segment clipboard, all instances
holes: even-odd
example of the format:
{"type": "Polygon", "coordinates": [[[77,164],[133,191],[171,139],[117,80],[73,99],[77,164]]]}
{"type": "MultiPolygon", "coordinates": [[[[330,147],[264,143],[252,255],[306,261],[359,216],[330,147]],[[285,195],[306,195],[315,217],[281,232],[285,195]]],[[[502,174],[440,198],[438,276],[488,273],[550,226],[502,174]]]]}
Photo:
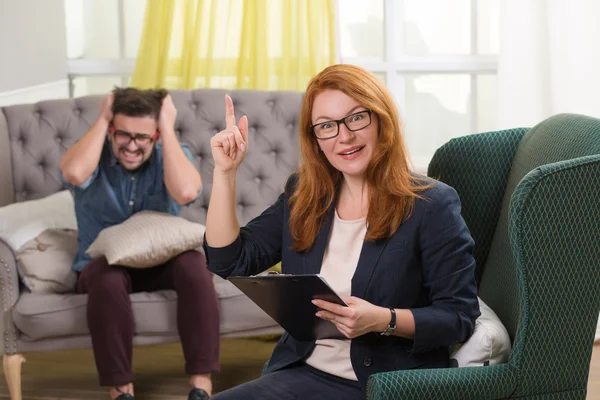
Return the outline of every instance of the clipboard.
{"type": "Polygon", "coordinates": [[[244,277],[232,277],[226,278],[272,318],[295,339],[301,341],[311,341],[319,339],[347,339],[344,335],[340,332],[332,322],[320,318],[315,315],[319,308],[310,302],[314,299],[319,299],[346,306],[348,306],[330,286],[322,276],[317,274],[296,275],[273,273],[265,275],[244,277]]]}

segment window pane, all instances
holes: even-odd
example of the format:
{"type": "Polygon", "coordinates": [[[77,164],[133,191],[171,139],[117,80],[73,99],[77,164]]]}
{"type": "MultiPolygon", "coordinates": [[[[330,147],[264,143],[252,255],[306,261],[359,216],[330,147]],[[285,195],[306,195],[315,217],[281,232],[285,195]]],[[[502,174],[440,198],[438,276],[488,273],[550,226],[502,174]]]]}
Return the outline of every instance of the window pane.
{"type": "Polygon", "coordinates": [[[83,17],[85,33],[84,52],[84,58],[119,58],[119,32],[118,9],[118,0],[87,0],[83,2],[83,17]]]}
{"type": "Polygon", "coordinates": [[[382,72],[377,72],[373,73],[382,83],[386,85],[386,74],[382,72]]]}
{"type": "Polygon", "coordinates": [[[477,50],[479,54],[498,54],[499,48],[499,0],[478,0],[477,5],[478,39],[477,37],[478,46],[477,50]]]}
{"type": "Polygon", "coordinates": [[[381,60],[384,58],[384,43],[383,0],[344,0],[337,3],[338,7],[341,57],[342,56],[344,62],[350,62],[355,58],[381,60]]]}
{"type": "Polygon", "coordinates": [[[83,56],[85,45],[85,25],[83,19],[83,11],[84,7],[83,0],[65,0],[64,6],[65,8],[65,20],[66,36],[67,58],[78,58],[83,56]]]}
{"type": "MultiPolygon", "coordinates": [[[[401,34],[404,45],[404,53],[411,55],[442,54],[471,54],[471,13],[470,0],[404,0],[404,26],[401,34]]],[[[401,58],[402,46],[399,46],[397,55],[401,58]]]]}
{"type": "Polygon", "coordinates": [[[404,122],[406,140],[411,157],[417,164],[419,160],[432,158],[434,151],[452,138],[470,133],[470,123],[471,119],[470,102],[471,82],[469,74],[430,74],[424,75],[406,74],[402,77],[405,81],[405,109],[402,114],[405,118],[404,122]]]}
{"type": "Polygon", "coordinates": [[[146,0],[126,0],[124,3],[125,45],[125,58],[136,58],[142,33],[146,6],[146,0]]]}
{"type": "Polygon", "coordinates": [[[476,79],[478,92],[477,117],[477,127],[476,129],[478,133],[497,130],[498,129],[497,122],[497,75],[478,75],[476,79]]]}
{"type": "Polygon", "coordinates": [[[79,97],[88,95],[107,94],[114,89],[115,85],[119,87],[124,86],[120,76],[94,76],[92,77],[78,77],[73,79],[74,91],[74,97],[79,97]]]}

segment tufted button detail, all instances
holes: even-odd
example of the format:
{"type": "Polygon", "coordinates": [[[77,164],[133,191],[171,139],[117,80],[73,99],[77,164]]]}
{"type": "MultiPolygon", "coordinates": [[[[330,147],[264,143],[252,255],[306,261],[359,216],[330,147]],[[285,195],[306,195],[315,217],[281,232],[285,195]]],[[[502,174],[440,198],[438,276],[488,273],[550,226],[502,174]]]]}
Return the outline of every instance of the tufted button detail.
{"type": "Polygon", "coordinates": [[[219,133],[221,131],[217,128],[213,128],[213,135],[215,135],[219,133]]]}
{"type": "Polygon", "coordinates": [[[272,150],[271,153],[272,156],[275,157],[279,154],[278,153],[276,150],[272,150]]]}
{"type": "Polygon", "coordinates": [[[63,140],[61,136],[56,136],[55,139],[56,142],[60,144],[61,142],[62,144],[63,140]]]}
{"type": "Polygon", "coordinates": [[[256,133],[257,129],[257,128],[256,126],[252,126],[251,128],[250,126],[250,132],[252,133],[256,133]]]}
{"type": "Polygon", "coordinates": [[[269,100],[268,99],[267,104],[272,107],[275,103],[273,100],[269,100]]]}
{"type": "Polygon", "coordinates": [[[364,357],[363,361],[363,365],[367,367],[368,367],[372,365],[372,361],[370,357],[364,357]]]}
{"type": "Polygon", "coordinates": [[[176,129],[175,130],[176,134],[179,136],[181,135],[182,131],[182,130],[178,128],[176,129]]]}
{"type": "Polygon", "coordinates": [[[21,193],[21,195],[24,199],[25,198],[28,196],[28,192],[25,190],[24,189],[21,193]]]}
{"type": "Polygon", "coordinates": [[[193,110],[196,110],[197,108],[198,107],[196,103],[191,103],[190,106],[193,110]]]}
{"type": "Polygon", "coordinates": [[[81,109],[79,108],[75,108],[74,110],[74,114],[78,116],[81,114],[81,109]]]}
{"type": "Polygon", "coordinates": [[[292,123],[288,123],[286,126],[288,130],[293,130],[294,126],[294,124],[292,123]]]}
{"type": "Polygon", "coordinates": [[[48,247],[49,246],[43,243],[39,243],[37,247],[38,250],[42,252],[46,251],[48,247]]]}
{"type": "Polygon", "coordinates": [[[262,181],[261,177],[258,177],[254,178],[255,183],[260,184],[262,181]]]}
{"type": "Polygon", "coordinates": [[[34,113],[34,115],[36,118],[40,118],[41,116],[41,112],[38,110],[37,109],[34,113]]]}

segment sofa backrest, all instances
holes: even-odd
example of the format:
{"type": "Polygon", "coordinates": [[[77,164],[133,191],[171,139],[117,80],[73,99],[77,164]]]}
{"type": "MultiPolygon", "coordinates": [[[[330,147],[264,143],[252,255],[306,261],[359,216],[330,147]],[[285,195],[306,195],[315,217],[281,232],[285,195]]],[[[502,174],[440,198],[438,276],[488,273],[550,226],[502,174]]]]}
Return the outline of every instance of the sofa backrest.
{"type": "MultiPolygon", "coordinates": [[[[195,204],[182,210],[182,217],[204,224],[211,191],[213,162],[210,146],[210,138],[225,127],[225,108],[224,97],[226,93],[231,96],[235,107],[236,120],[247,114],[249,121],[249,151],[238,172],[237,189],[237,213],[242,226],[274,202],[282,191],[287,178],[298,166],[297,126],[303,93],[288,91],[277,92],[246,90],[197,89],[193,90],[170,90],[173,100],[178,111],[175,129],[182,142],[188,144],[195,158],[195,164],[200,172],[203,182],[203,194],[195,204]]],[[[63,153],[80,138],[84,135],[97,118],[100,102],[103,96],[98,95],[71,99],[50,100],[32,104],[8,106],[0,109],[0,206],[12,203],[41,198],[64,189],[58,177],[59,160],[63,153]]]]}

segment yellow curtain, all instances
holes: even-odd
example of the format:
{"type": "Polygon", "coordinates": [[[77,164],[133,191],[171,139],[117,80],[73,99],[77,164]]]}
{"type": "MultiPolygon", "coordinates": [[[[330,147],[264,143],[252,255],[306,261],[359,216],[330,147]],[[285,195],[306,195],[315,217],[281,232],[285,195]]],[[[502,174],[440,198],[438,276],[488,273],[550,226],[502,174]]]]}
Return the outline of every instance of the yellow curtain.
{"type": "Polygon", "coordinates": [[[206,87],[231,89],[238,88],[272,90],[305,90],[308,81],[325,67],[336,62],[335,0],[148,0],[145,15],[143,31],[131,85],[140,88],[159,88],[188,89],[206,87]]]}

